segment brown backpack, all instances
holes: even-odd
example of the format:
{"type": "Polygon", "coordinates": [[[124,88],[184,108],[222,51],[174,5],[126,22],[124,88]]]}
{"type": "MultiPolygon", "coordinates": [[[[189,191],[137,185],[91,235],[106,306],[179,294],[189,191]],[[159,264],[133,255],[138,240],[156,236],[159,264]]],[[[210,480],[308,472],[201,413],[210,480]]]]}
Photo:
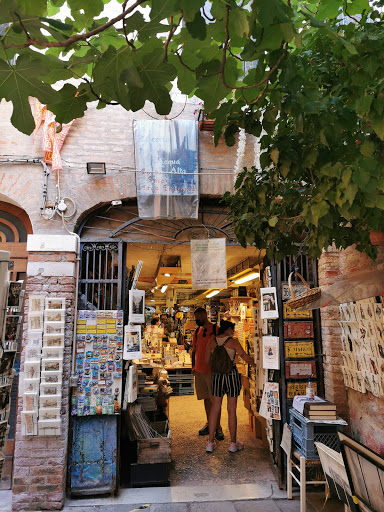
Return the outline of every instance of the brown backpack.
{"type": "Polygon", "coordinates": [[[225,345],[230,338],[229,336],[222,345],[218,345],[216,338],[215,337],[215,341],[216,345],[212,352],[211,357],[211,372],[217,374],[227,374],[231,372],[233,368],[233,362],[230,357],[226,349],[225,350],[225,345]]]}

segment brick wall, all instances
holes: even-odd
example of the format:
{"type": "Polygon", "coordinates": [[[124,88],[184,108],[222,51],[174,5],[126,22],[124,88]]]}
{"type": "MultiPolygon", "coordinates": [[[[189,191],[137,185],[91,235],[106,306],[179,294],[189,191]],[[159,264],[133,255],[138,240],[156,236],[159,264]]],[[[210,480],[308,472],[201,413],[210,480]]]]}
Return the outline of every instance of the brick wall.
{"type": "MultiPolygon", "coordinates": [[[[21,435],[20,412],[23,406],[21,393],[18,402],[18,416],[17,420],[12,503],[13,510],[60,510],[64,504],[67,463],[69,408],[69,379],[71,371],[71,360],[74,320],[74,308],[76,285],[74,276],[38,276],[28,276],[26,281],[25,294],[24,318],[22,347],[26,346],[27,340],[29,294],[45,294],[52,297],[65,297],[66,301],[64,361],[63,366],[61,415],[62,421],[62,435],[57,437],[25,437],[21,435]]],[[[53,261],[69,262],[75,264],[76,255],[72,253],[60,252],[30,252],[30,260],[46,265],[53,261]]],[[[22,352],[21,359],[21,371],[23,371],[24,358],[22,352]]]]}
{"type": "MultiPolygon", "coordinates": [[[[324,374],[326,398],[337,403],[338,413],[349,422],[348,432],[356,440],[384,456],[384,399],[375,397],[372,393],[362,394],[344,386],[343,376],[341,370],[342,363],[340,353],[342,349],[338,321],[340,319],[338,307],[330,306],[321,309],[322,334],[324,358],[324,374]]],[[[384,261],[384,247],[378,247],[378,258],[373,262],[363,253],[357,252],[353,246],[341,251],[331,247],[323,253],[319,261],[319,284],[325,288],[337,280],[338,276],[369,269],[382,268],[384,261]]]]}
{"type": "MultiPolygon", "coordinates": [[[[151,119],[150,115],[160,118],[151,106],[137,112],[128,112],[120,106],[108,106],[101,111],[91,106],[84,116],[74,122],[64,143],[62,153],[63,170],[60,174],[60,184],[61,196],[71,197],[75,202],[77,207],[76,215],[68,223],[68,227],[71,231],[85,215],[97,207],[115,200],[127,200],[136,198],[136,190],[133,123],[135,119],[151,119]],[[107,166],[107,175],[87,175],[85,163],[93,161],[105,162],[107,166]]],[[[43,167],[39,164],[11,164],[0,167],[0,200],[13,202],[23,208],[30,218],[34,233],[58,233],[63,232],[60,218],[56,216],[53,220],[47,221],[39,215],[42,202],[43,178],[43,167]]],[[[202,197],[220,197],[228,190],[233,190],[233,171],[237,156],[237,143],[232,147],[226,146],[224,140],[215,148],[212,132],[200,131],[199,139],[200,193],[202,197]]],[[[34,141],[33,136],[27,136],[17,131],[11,124],[12,104],[1,100],[0,105],[0,158],[9,158],[26,157],[35,158],[44,156],[41,146],[41,128],[34,141]]],[[[182,112],[178,119],[197,119],[199,105],[188,103],[184,106],[184,99],[182,103],[175,103],[169,119],[182,112]]],[[[251,166],[254,161],[254,137],[248,134],[243,166],[251,166]]],[[[48,199],[54,202],[56,191],[57,173],[48,177],[48,199]]]]}

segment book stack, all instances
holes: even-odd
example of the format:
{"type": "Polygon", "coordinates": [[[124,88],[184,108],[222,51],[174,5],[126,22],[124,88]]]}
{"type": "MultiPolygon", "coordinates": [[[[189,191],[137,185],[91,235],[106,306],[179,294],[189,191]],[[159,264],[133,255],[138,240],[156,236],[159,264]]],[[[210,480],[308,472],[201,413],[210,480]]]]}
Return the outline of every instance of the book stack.
{"type": "Polygon", "coordinates": [[[309,401],[304,403],[303,415],[307,418],[313,420],[336,420],[336,405],[331,402],[326,400],[317,402],[309,401]]]}
{"type": "Polygon", "coordinates": [[[307,418],[313,420],[336,420],[336,405],[331,402],[316,396],[312,400],[308,398],[304,395],[305,396],[295,396],[293,402],[293,408],[297,410],[301,414],[307,418]]]}

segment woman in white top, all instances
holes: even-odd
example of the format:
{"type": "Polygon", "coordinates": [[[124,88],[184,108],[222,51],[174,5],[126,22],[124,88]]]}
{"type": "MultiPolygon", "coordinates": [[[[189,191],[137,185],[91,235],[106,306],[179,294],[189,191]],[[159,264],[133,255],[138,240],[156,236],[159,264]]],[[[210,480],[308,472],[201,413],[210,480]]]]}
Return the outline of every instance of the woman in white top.
{"type": "Polygon", "coordinates": [[[216,346],[225,344],[225,348],[230,358],[233,362],[233,370],[229,373],[221,374],[211,373],[211,383],[212,405],[209,420],[209,438],[206,449],[206,453],[212,453],[215,447],[215,443],[214,439],[216,426],[221,410],[223,398],[226,393],[227,397],[228,424],[230,435],[230,441],[229,451],[233,453],[243,449],[244,444],[237,440],[237,417],[236,413],[237,403],[237,399],[240,394],[241,388],[241,376],[238,372],[235,362],[235,358],[236,352],[247,363],[253,366],[256,366],[254,361],[245,351],[237,339],[233,337],[235,324],[226,320],[222,320],[216,336],[216,341],[213,337],[207,345],[206,362],[210,362],[212,352],[216,346]]]}

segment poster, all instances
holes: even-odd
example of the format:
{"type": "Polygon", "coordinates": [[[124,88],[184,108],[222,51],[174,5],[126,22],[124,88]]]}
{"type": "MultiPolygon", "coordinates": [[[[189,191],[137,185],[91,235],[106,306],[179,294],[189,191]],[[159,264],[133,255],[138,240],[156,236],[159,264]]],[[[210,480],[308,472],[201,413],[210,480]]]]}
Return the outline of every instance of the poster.
{"type": "Polygon", "coordinates": [[[216,239],[191,240],[191,260],[192,282],[192,289],[196,290],[201,289],[221,289],[227,287],[226,254],[226,242],[225,238],[220,238],[216,239]]]}
{"type": "MultiPolygon", "coordinates": [[[[80,310],[78,313],[74,368],[77,379],[77,384],[71,400],[71,415],[76,416],[103,415],[116,415],[121,413],[121,400],[123,353],[123,310],[100,310],[96,311],[80,310]]],[[[57,395],[59,387],[55,384],[45,383],[45,395],[57,395]]],[[[55,369],[51,373],[55,375],[55,369]]]]}
{"type": "Polygon", "coordinates": [[[141,325],[129,325],[124,327],[124,344],[123,359],[126,360],[141,359],[142,355],[141,338],[141,325]]]}
{"type": "Polygon", "coordinates": [[[260,319],[275,319],[279,318],[278,307],[277,302],[276,291],[276,287],[269,287],[267,288],[261,288],[260,291],[261,298],[260,305],[261,305],[260,310],[260,319]]]}
{"type": "Polygon", "coordinates": [[[259,412],[261,416],[267,419],[271,419],[280,420],[281,418],[280,410],[279,391],[279,384],[271,382],[265,382],[264,389],[262,399],[259,412]]]}
{"type": "Polygon", "coordinates": [[[134,125],[138,211],[141,218],[198,218],[198,137],[197,122],[193,120],[178,120],[174,121],[164,120],[136,120],[134,125]]]}
{"type": "Polygon", "coordinates": [[[138,324],[144,323],[145,319],[145,290],[129,290],[129,323],[138,324]]]}
{"type": "Polygon", "coordinates": [[[262,341],[263,339],[263,369],[280,369],[279,354],[279,337],[275,336],[263,336],[262,341]]]}

